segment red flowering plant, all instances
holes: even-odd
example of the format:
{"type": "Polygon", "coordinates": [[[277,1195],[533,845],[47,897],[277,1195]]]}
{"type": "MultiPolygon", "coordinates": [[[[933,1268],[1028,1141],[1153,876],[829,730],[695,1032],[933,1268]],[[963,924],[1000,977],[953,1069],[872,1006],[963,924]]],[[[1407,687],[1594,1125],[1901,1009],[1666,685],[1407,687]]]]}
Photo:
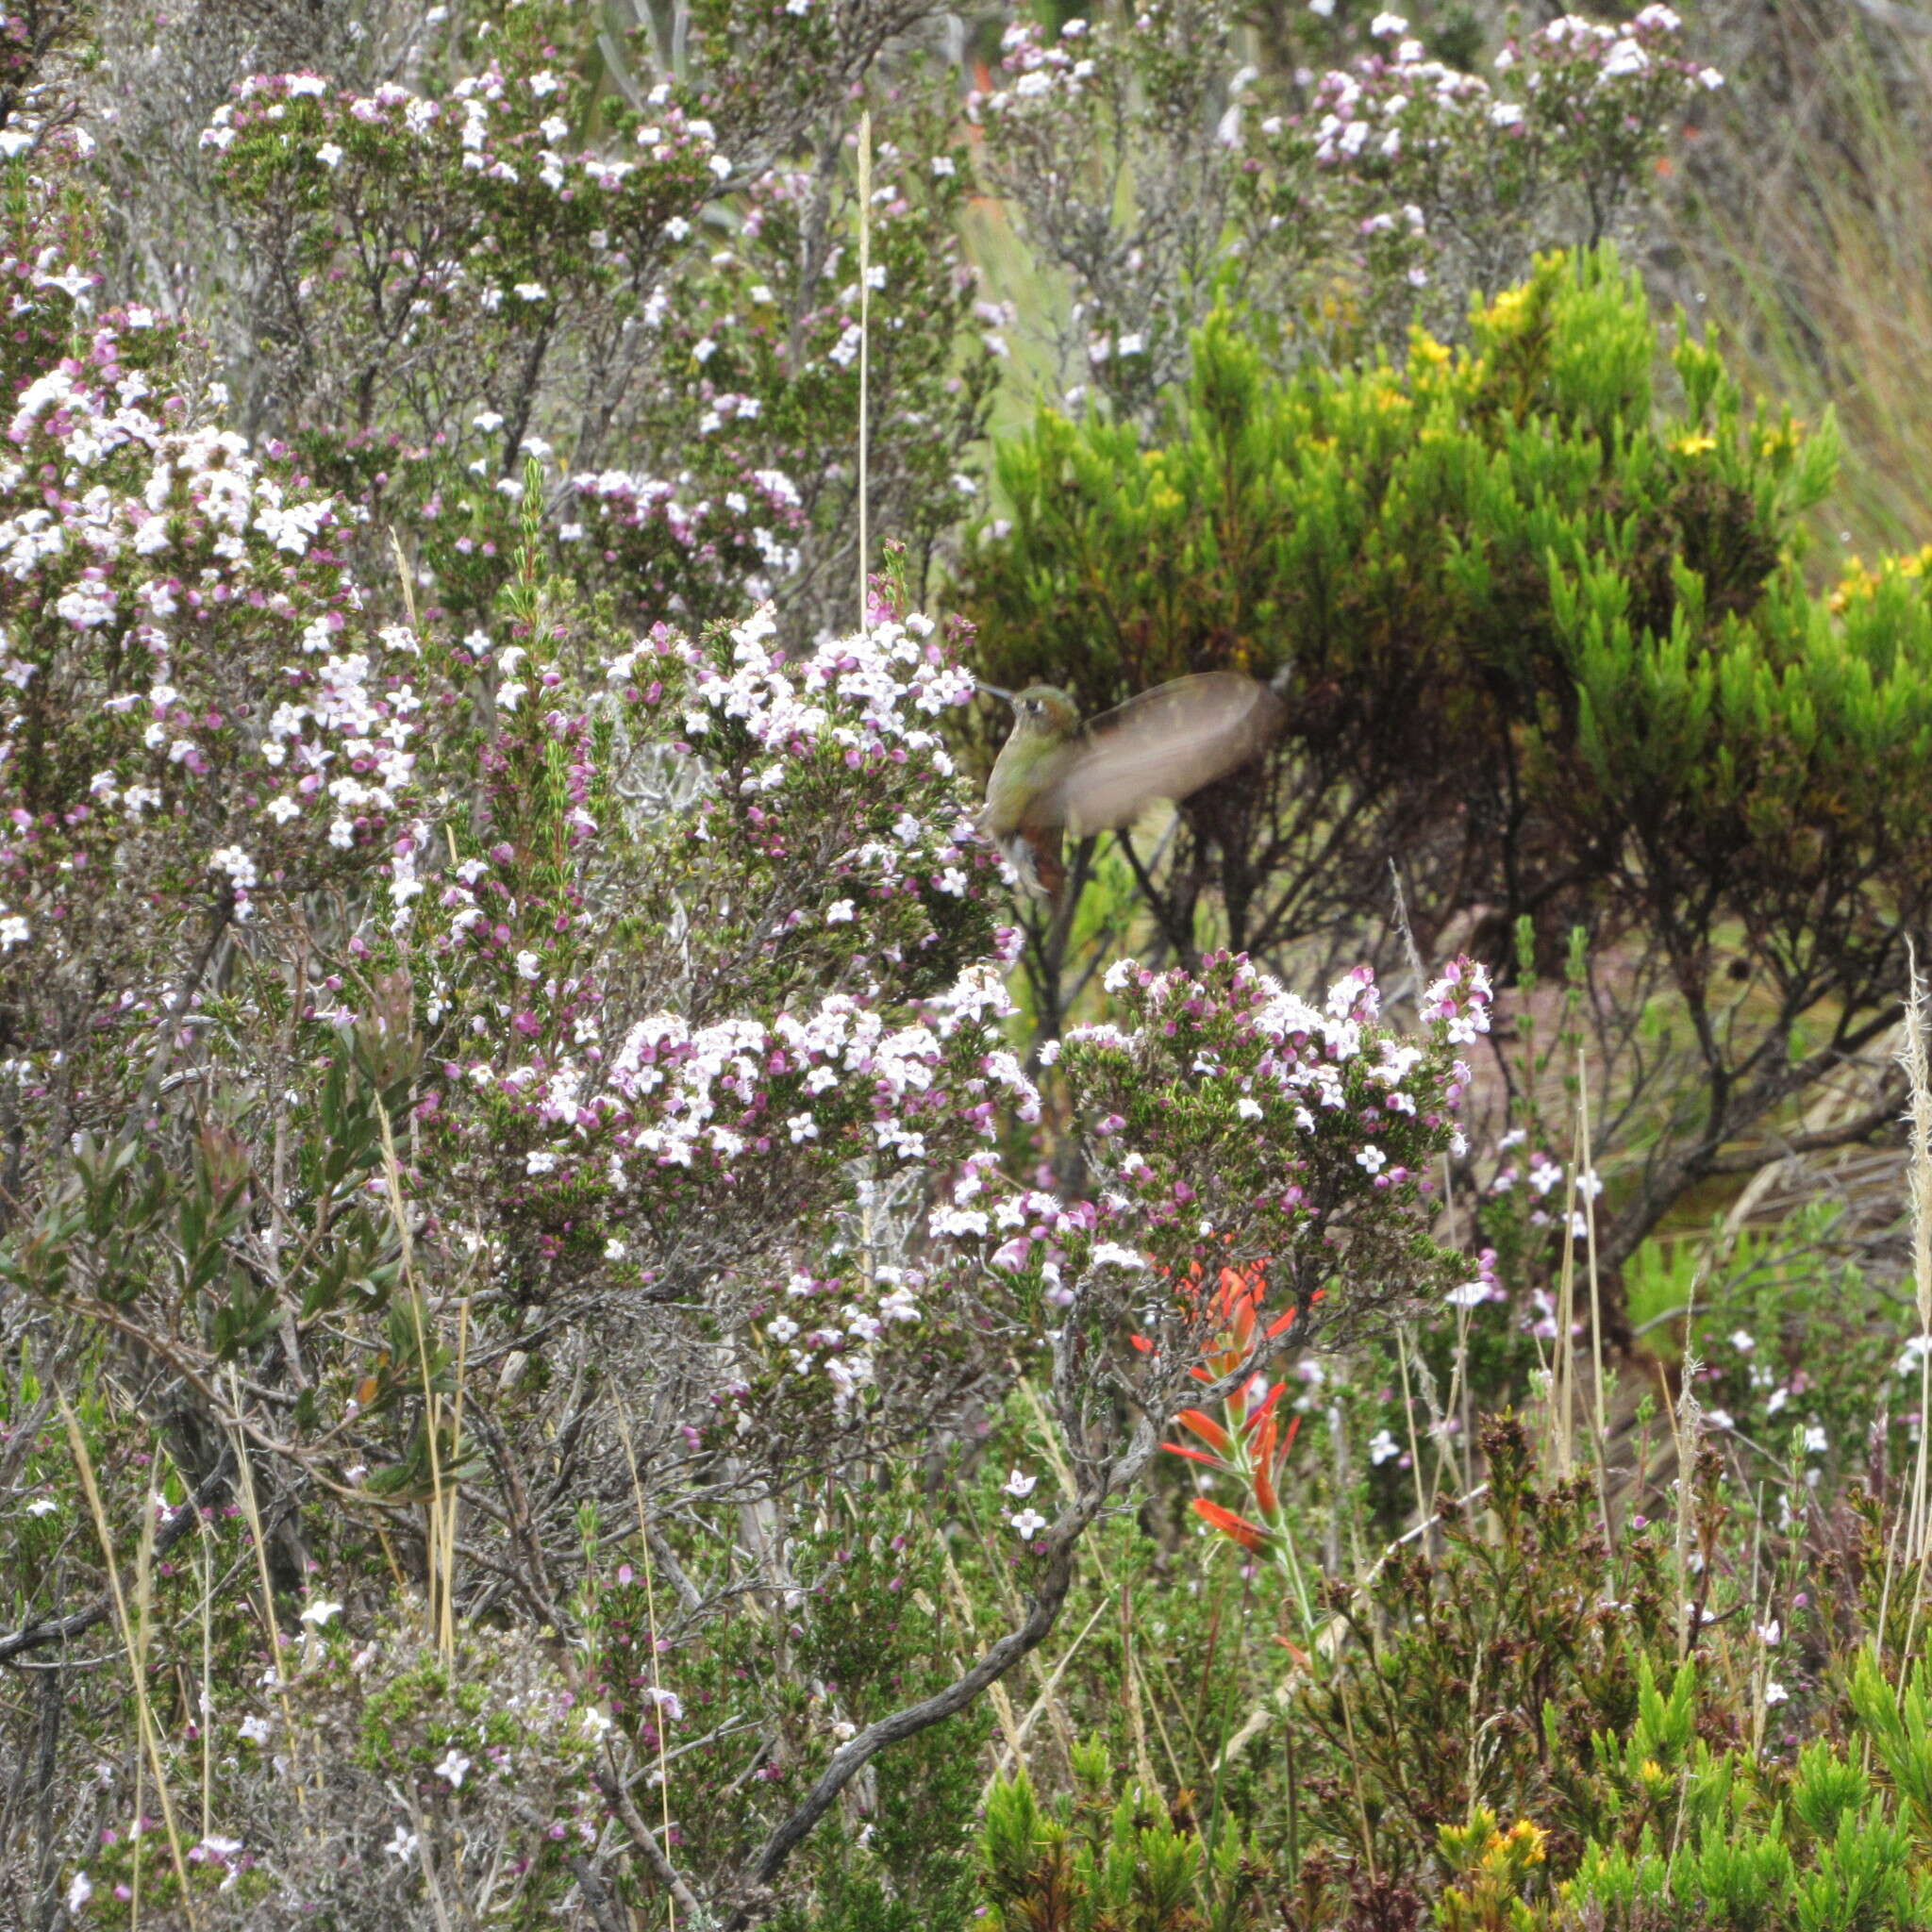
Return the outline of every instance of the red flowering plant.
{"type": "Polygon", "coordinates": [[[1396,1312],[1441,1304],[1468,1268],[1434,1238],[1433,1160],[1461,1144],[1454,1114],[1470,1074],[1455,1049],[1487,1026],[1490,988],[1482,968],[1459,958],[1427,992],[1424,1035],[1408,1039],[1379,1022],[1379,993],[1367,968],[1344,976],[1319,1008],[1288,991],[1245,957],[1208,958],[1197,977],[1178,969],[1158,974],[1123,959],[1106,976],[1121,1020],[1072,1028],[1055,1055],[1084,1133],[1091,1196],[1070,1201],[1039,1189],[993,1191],[976,1170],[931,1217],[935,1233],[995,1241],[987,1265],[1042,1306],[1058,1387],[1085,1391],[1064,1419],[1073,1443],[1109,1442],[1100,1407],[1125,1402],[1137,1419],[1130,1446],[1089,1449],[1096,1473],[1142,1466],[1179,1421],[1257,1495],[1264,1521],[1233,1520],[1252,1548],[1281,1527],[1274,1483],[1285,1445],[1264,1369],[1281,1347],[1337,1345],[1396,1312]]]}
{"type": "MultiPolygon", "coordinates": [[[[1220,1420],[1199,1407],[1181,1409],[1174,1419],[1194,1441],[1163,1442],[1164,1452],[1191,1460],[1227,1477],[1241,1495],[1240,1511],[1203,1494],[1192,1499],[1193,1513],[1252,1555],[1271,1554],[1283,1567],[1306,1630],[1312,1623],[1313,1607],[1281,1497],[1281,1474],[1301,1424],[1297,1414],[1282,1427],[1278,1407],[1287,1385],[1257,1371],[1241,1379],[1222,1397],[1220,1420]]],[[[1239,1373],[1293,1327],[1296,1310],[1271,1316],[1264,1307],[1268,1280],[1264,1260],[1243,1271],[1224,1267],[1208,1298],[1208,1318],[1222,1324],[1216,1339],[1191,1374],[1202,1382],[1214,1382],[1239,1373]]],[[[1150,1351],[1154,1344],[1136,1335],[1135,1345],[1150,1351]]]]}

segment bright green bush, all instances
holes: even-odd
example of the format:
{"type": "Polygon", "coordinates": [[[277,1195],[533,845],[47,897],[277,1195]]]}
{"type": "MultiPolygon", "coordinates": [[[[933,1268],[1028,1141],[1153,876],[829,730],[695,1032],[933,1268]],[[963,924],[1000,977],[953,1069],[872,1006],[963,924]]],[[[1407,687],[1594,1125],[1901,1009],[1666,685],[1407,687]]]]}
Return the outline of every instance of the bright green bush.
{"type": "Polygon", "coordinates": [[[1406,364],[1274,378],[1236,316],[1219,314],[1197,341],[1191,382],[1158,435],[1046,414],[998,456],[1008,517],[984,525],[961,576],[988,678],[1008,686],[1051,677],[1095,709],[1179,673],[1231,666],[1285,683],[1291,720],[1263,779],[1247,773],[1188,802],[1170,863],[1142,881],[1164,941],[1187,958],[1208,934],[1266,956],[1363,929],[1386,911],[1395,854],[1422,951],[1474,927],[1476,952],[1500,960],[1521,918],[1551,960],[1574,926],[1628,968],[1622,986],[1593,989],[1595,1037],[1634,1133],[1659,1141],[1657,1157],[1599,1232],[1608,1260],[1626,1256],[1689,1185],[1753,1159],[1737,1143],[1886,1024],[1932,865],[1932,608],[1917,558],[1855,575],[1829,599],[1807,589],[1799,520],[1830,486],[1835,440],[1746,401],[1716,347],[1654,320],[1637,278],[1605,255],[1543,259],[1531,280],[1475,313],[1466,349],[1414,336],[1406,364]]]}

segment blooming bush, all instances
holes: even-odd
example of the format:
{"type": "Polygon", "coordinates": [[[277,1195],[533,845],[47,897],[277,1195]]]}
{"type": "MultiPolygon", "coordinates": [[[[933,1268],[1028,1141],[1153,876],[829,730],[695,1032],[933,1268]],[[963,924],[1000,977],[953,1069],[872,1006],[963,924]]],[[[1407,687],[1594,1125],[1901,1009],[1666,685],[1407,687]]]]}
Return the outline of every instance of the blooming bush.
{"type": "Polygon", "coordinates": [[[1278,119],[1262,124],[1262,137],[1294,167],[1302,165],[1301,144],[1312,137],[1314,166],[1356,232],[1354,249],[1371,289],[1390,291],[1388,323],[1400,329],[1418,309],[1413,291],[1445,286],[1419,306],[1438,329],[1459,326],[1472,291],[1491,299],[1521,274],[1534,247],[1558,239],[1587,249],[1612,236],[1624,207],[1639,193],[1690,98],[1723,86],[1722,75],[1685,57],[1683,22],[1669,7],[1655,3],[1615,26],[1567,14],[1501,47],[1492,59],[1496,83],[1430,57],[1402,16],[1385,10],[1370,25],[1378,50],[1316,82],[1309,126],[1278,119]]]}
{"type": "Polygon", "coordinates": [[[1189,373],[1191,337],[1218,304],[1244,310],[1285,367],[1302,359],[1311,335],[1341,343],[1344,357],[1379,344],[1398,354],[1413,320],[1457,335],[1474,293],[1491,298],[1525,272],[1538,246],[1592,246],[1613,236],[1693,96],[1723,84],[1721,75],[1686,58],[1681,20],[1658,4],[1614,27],[1567,15],[1496,52],[1497,84],[1426,49],[1400,14],[1377,13],[1354,60],[1324,68],[1233,69],[1233,15],[1216,0],[1161,0],[1119,19],[1074,17],[1058,30],[1017,20],[1004,32],[999,84],[975,97],[993,178],[1018,212],[1034,250],[1070,277],[1074,296],[1058,341],[1064,404],[1076,411],[1091,394],[1147,427],[1158,419],[1162,398],[1189,373]],[[1323,278],[1343,271],[1342,300],[1323,278]]]}
{"type": "MultiPolygon", "coordinates": [[[[507,570],[526,456],[558,459],[550,535],[583,582],[608,586],[632,620],[700,623],[776,594],[802,636],[849,611],[858,565],[829,575],[833,559],[852,556],[859,302],[850,185],[838,176],[857,113],[816,84],[808,101],[817,159],[803,165],[775,130],[797,108],[670,77],[604,97],[579,53],[587,29],[567,7],[514,14],[487,59],[437,86],[345,88],[312,71],[247,76],[202,133],[222,192],[263,267],[271,335],[281,346],[265,400],[271,418],[310,464],[383,520],[407,519],[421,587],[465,626],[484,614],[507,570]]],[[[974,492],[963,452],[983,423],[992,363],[984,348],[955,355],[972,283],[952,231],[965,186],[931,88],[912,76],[883,99],[870,218],[872,514],[909,544],[918,568],[974,492]]],[[[803,8],[708,23],[737,69],[744,31],[787,73],[823,32],[803,8]]],[[[890,8],[843,24],[862,42],[890,30],[890,8]]]]}

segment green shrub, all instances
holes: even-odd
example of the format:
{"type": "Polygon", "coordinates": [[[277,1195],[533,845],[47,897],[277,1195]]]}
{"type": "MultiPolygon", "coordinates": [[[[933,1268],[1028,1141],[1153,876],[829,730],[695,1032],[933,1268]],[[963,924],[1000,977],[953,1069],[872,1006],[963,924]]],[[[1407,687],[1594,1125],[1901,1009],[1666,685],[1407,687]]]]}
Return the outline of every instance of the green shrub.
{"type": "Polygon", "coordinates": [[[1805,587],[1800,521],[1833,478],[1834,436],[1747,403],[1716,347],[1657,325],[1636,278],[1606,254],[1545,258],[1530,281],[1477,311],[1464,350],[1416,334],[1406,364],[1275,377],[1236,315],[1217,314],[1196,341],[1191,379],[1156,436],[1096,416],[1077,425],[1049,412],[998,453],[1009,520],[984,526],[960,577],[988,678],[1010,687],[1046,676],[1097,709],[1173,675],[1230,666],[1286,683],[1291,720],[1267,769],[1208,789],[1185,805],[1168,864],[1142,883],[1163,942],[1185,958],[1211,938],[1272,958],[1381,918],[1395,853],[1421,950],[1474,928],[1474,951],[1499,961],[1521,918],[1550,962],[1577,926],[1620,971],[1592,977],[1585,1015],[1627,1129],[1657,1143],[1640,1178],[1599,1211],[1601,1249],[1614,1266],[1697,1181],[1774,1158],[1765,1132],[1790,1101],[1886,1026],[1932,865],[1932,606],[1918,558],[1855,575],[1829,599],[1805,587]]]}

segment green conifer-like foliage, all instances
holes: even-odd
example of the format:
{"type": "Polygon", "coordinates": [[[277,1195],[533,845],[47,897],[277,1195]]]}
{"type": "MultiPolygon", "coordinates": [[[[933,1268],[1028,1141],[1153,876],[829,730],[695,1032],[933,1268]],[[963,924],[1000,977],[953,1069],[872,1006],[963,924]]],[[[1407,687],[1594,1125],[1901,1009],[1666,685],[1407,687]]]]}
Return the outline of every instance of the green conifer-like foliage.
{"type": "MultiPolygon", "coordinates": [[[[1276,378],[1236,315],[1218,314],[1196,341],[1192,379],[1158,435],[1047,413],[1001,451],[998,480],[1009,514],[980,528],[960,590],[980,628],[983,675],[1008,687],[1049,675],[1094,710],[1169,676],[1228,666],[1280,682],[1291,718],[1270,759],[1190,800],[1160,867],[1145,836],[1129,856],[1168,945],[1187,958],[1208,934],[1263,957],[1289,958],[1387,911],[1394,855],[1422,952],[1472,938],[1476,954],[1501,959],[1524,919],[1547,960],[1579,924],[1614,971],[1589,1002],[1618,1098],[1658,1133],[1656,1157],[1607,1235],[1621,1259],[1689,1185],[1755,1158],[1747,1141],[1840,1055],[1887,1023],[1927,871],[1926,754],[1932,732],[1932,613],[1919,558],[1855,570],[1828,595],[1808,588],[1800,521],[1831,485],[1835,437],[1747,401],[1716,345],[1653,316],[1637,278],[1605,253],[1543,258],[1530,280],[1474,312],[1469,342],[1454,351],[1418,331],[1404,364],[1276,378]]],[[[1057,1010],[1048,951],[1030,953],[1042,1008],[1057,1010]]]]}

